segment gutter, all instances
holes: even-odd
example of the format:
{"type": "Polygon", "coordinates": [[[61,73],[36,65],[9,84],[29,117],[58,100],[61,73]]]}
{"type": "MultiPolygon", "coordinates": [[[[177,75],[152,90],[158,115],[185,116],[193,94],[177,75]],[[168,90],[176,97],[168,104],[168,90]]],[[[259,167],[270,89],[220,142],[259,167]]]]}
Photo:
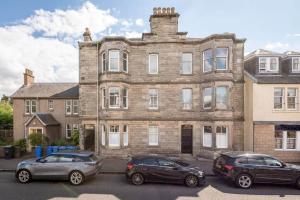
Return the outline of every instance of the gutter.
{"type": "Polygon", "coordinates": [[[99,146],[99,43],[97,43],[97,65],[96,63],[97,69],[97,99],[96,97],[97,101],[96,107],[97,113],[96,132],[96,144],[95,146],[97,147],[96,152],[96,154],[100,155],[99,146]]]}

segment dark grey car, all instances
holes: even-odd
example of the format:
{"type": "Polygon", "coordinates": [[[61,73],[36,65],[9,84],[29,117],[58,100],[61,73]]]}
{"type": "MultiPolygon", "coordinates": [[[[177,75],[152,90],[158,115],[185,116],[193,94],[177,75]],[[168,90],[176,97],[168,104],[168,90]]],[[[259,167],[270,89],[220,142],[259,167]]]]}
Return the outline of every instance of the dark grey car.
{"type": "Polygon", "coordinates": [[[56,153],[52,153],[51,155],[38,159],[32,159],[23,161],[18,164],[16,172],[16,177],[20,183],[27,183],[33,180],[41,179],[58,180],[69,180],[71,184],[76,185],[82,184],[84,180],[89,177],[97,174],[101,167],[102,161],[99,157],[95,156],[93,152],[60,152],[56,153]]]}

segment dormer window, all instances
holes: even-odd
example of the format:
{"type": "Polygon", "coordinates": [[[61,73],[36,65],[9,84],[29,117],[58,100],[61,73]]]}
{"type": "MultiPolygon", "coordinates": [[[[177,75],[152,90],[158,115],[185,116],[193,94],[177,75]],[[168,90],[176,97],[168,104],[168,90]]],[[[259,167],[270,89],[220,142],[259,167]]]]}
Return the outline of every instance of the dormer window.
{"type": "Polygon", "coordinates": [[[259,72],[262,73],[275,73],[273,72],[277,73],[279,68],[278,59],[278,57],[260,57],[259,60],[259,72]]]}
{"type": "Polygon", "coordinates": [[[297,58],[292,58],[292,72],[295,73],[300,73],[300,57],[295,57],[297,58]]]}

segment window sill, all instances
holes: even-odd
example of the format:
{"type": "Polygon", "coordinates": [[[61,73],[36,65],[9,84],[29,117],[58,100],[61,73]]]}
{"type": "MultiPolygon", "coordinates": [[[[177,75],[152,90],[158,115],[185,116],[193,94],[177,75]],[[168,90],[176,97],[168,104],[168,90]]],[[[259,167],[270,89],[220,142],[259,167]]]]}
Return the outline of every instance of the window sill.
{"type": "Polygon", "coordinates": [[[148,143],[147,147],[150,148],[160,148],[160,145],[149,145],[148,143]]]}
{"type": "Polygon", "coordinates": [[[279,109],[277,110],[278,109],[273,109],[273,112],[276,113],[295,113],[300,112],[298,109],[294,110],[279,109]]]}
{"type": "Polygon", "coordinates": [[[101,75],[99,76],[104,75],[117,74],[123,74],[128,75],[128,72],[122,71],[106,71],[99,74],[101,75]]]}
{"type": "Polygon", "coordinates": [[[194,74],[193,73],[187,74],[180,73],[180,76],[193,76],[194,74]]]}
{"type": "Polygon", "coordinates": [[[300,152],[300,149],[274,149],[274,151],[278,151],[281,152],[279,151],[284,152],[300,152]]]}
{"type": "Polygon", "coordinates": [[[149,108],[146,110],[151,111],[158,112],[161,111],[157,108],[149,108]]]}

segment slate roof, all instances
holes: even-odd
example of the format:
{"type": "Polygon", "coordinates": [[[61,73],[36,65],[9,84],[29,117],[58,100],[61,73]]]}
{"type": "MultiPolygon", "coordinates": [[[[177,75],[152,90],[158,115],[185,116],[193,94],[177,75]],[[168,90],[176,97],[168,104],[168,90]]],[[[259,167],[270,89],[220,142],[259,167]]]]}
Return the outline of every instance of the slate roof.
{"type": "Polygon", "coordinates": [[[300,75],[290,75],[282,73],[278,75],[261,75],[250,73],[247,70],[245,74],[251,77],[254,81],[255,82],[259,84],[300,84],[300,75]]]}
{"type": "Polygon", "coordinates": [[[30,123],[35,117],[45,126],[56,125],[60,125],[60,123],[54,118],[52,114],[48,113],[37,113],[33,115],[26,123],[26,125],[30,123]]]}
{"type": "Polygon", "coordinates": [[[24,85],[15,92],[11,97],[14,98],[66,98],[79,98],[79,84],[77,83],[34,83],[27,86],[24,85]]]}

